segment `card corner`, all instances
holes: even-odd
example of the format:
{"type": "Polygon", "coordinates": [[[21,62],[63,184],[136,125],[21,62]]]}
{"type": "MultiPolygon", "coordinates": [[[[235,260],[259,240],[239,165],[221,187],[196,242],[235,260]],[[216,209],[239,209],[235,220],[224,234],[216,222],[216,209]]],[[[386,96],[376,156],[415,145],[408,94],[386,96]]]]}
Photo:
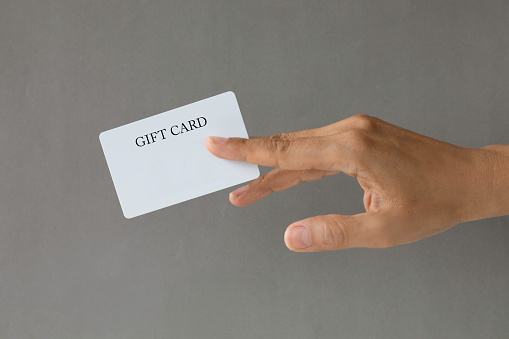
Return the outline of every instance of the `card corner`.
{"type": "Polygon", "coordinates": [[[106,131],[104,131],[99,134],[99,138],[100,142],[102,142],[104,138],[104,133],[105,135],[106,131]]]}
{"type": "Polygon", "coordinates": [[[258,165],[255,172],[256,173],[254,179],[259,178],[261,175],[261,173],[258,167],[258,165]]]}
{"type": "Polygon", "coordinates": [[[232,96],[236,99],[236,95],[234,91],[232,90],[225,92],[225,94],[232,96]]]}
{"type": "Polygon", "coordinates": [[[131,215],[127,213],[122,209],[123,216],[127,219],[131,219],[137,216],[138,215],[131,215]]]}

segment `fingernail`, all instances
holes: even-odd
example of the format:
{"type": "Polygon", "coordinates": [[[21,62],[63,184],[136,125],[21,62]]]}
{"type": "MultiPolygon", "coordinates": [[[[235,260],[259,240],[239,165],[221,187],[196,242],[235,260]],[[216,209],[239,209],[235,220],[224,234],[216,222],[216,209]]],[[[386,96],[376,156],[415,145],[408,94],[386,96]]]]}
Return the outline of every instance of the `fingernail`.
{"type": "Polygon", "coordinates": [[[237,189],[230,193],[233,197],[237,198],[241,195],[247,190],[248,186],[248,184],[237,189]]]}
{"type": "Polygon", "coordinates": [[[208,138],[210,142],[217,144],[221,144],[225,142],[226,142],[227,138],[220,137],[214,136],[209,136],[208,138]]]}
{"type": "Polygon", "coordinates": [[[311,244],[310,234],[307,228],[303,226],[293,226],[293,227],[289,229],[289,233],[287,236],[288,241],[290,244],[290,246],[296,249],[304,249],[312,245],[311,244]]]}

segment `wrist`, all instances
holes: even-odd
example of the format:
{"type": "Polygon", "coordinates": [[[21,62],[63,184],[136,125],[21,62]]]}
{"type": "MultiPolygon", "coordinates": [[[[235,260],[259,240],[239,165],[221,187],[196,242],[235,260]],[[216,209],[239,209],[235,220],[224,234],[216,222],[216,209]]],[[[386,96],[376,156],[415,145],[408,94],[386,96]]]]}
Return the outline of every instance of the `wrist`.
{"type": "Polygon", "coordinates": [[[509,145],[492,145],[473,150],[473,161],[475,169],[472,180],[475,198],[475,207],[473,206],[474,213],[470,214],[466,221],[477,220],[505,215],[509,215],[509,145]]]}

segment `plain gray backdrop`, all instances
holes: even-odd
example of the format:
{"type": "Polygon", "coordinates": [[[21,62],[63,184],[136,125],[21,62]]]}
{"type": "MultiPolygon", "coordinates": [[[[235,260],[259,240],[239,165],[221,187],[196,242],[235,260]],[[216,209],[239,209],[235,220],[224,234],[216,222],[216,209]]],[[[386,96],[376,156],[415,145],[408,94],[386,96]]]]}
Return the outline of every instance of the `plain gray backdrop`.
{"type": "Polygon", "coordinates": [[[341,174],[276,194],[248,207],[235,207],[228,202],[229,189],[129,220],[123,217],[98,138],[100,132],[230,90],[236,93],[249,135],[265,135],[323,126],[358,113],[368,113],[417,132],[463,146],[476,147],[509,141],[509,2],[464,0],[318,1],[192,1],[0,0],[0,338],[222,338],[503,338],[509,334],[509,217],[502,217],[459,225],[449,231],[417,243],[383,250],[358,249],[312,254],[293,253],[284,246],[283,233],[289,223],[314,215],[334,213],[352,214],[363,211],[362,192],[355,180],[341,174]]]}

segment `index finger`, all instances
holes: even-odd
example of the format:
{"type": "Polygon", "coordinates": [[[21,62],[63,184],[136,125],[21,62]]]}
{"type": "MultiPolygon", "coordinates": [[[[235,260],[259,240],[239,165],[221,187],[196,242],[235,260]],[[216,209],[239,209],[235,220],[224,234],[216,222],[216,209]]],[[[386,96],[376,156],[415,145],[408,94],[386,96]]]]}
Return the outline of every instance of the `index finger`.
{"type": "Polygon", "coordinates": [[[338,142],[339,134],[320,137],[314,137],[290,139],[281,138],[259,139],[230,138],[210,137],[207,140],[206,145],[209,151],[219,158],[240,161],[244,161],[255,164],[289,170],[297,170],[314,169],[342,171],[345,166],[346,162],[350,161],[351,152],[338,142]]]}

